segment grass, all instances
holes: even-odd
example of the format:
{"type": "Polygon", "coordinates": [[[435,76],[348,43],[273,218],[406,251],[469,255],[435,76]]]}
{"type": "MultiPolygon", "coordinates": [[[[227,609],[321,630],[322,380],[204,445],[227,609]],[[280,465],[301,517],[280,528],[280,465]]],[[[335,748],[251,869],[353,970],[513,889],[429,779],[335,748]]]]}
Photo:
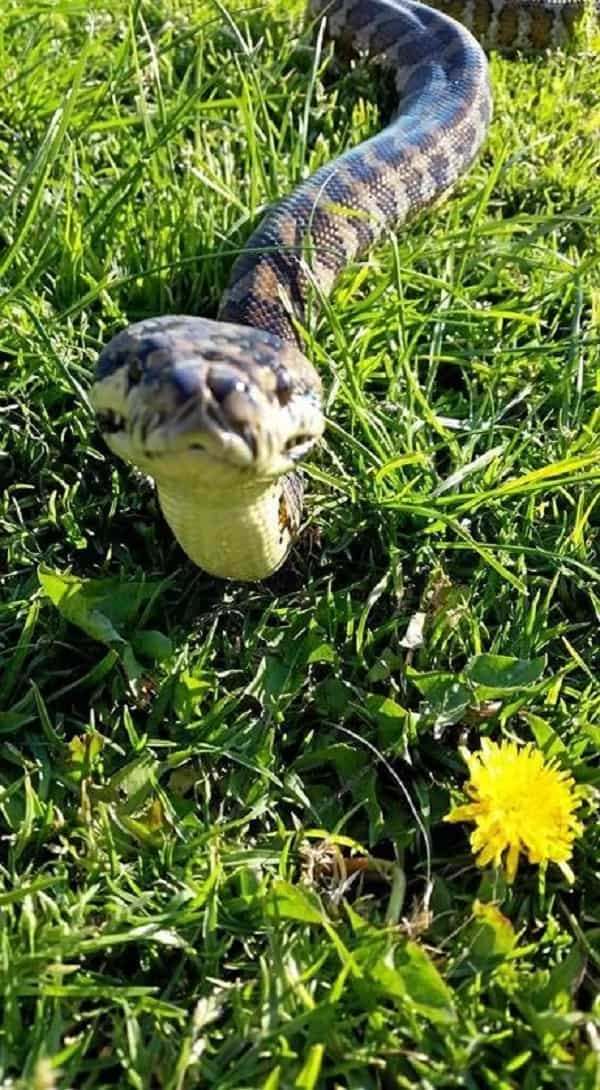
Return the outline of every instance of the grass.
{"type": "Polygon", "coordinates": [[[6,0],[0,18],[0,381],[1,385],[0,824],[1,1087],[170,1090],[209,1085],[224,1090],[447,1088],[599,1090],[600,883],[598,874],[599,620],[600,65],[592,36],[573,53],[492,63],[497,114],[484,152],[453,198],[348,271],[308,336],[310,354],[325,375],[330,423],[325,444],[309,468],[308,529],[286,568],[262,586],[218,584],[188,564],[159,517],[151,488],[106,456],[85,400],[95,356],[110,334],[127,321],[170,310],[214,315],[233,257],[263,209],[304,174],[377,127],[373,74],[341,68],[283,6],[251,8],[173,1],[6,0]],[[482,736],[537,742],[587,789],[571,889],[552,865],[544,876],[523,861],[513,888],[474,865],[465,826],[442,823],[466,776],[458,745],[477,749],[482,736]]]}

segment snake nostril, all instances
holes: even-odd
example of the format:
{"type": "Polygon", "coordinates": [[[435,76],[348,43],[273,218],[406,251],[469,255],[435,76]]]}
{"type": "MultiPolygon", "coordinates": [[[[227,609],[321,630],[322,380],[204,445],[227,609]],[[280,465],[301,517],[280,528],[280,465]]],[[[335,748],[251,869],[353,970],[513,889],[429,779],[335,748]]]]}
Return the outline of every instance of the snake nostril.
{"type": "Polygon", "coordinates": [[[178,396],[185,401],[196,398],[202,387],[202,375],[195,361],[179,361],[173,367],[170,373],[170,381],[178,396]]]}
{"type": "Polygon", "coordinates": [[[293,391],[293,382],[287,371],[278,371],[276,381],[276,395],[281,406],[285,407],[291,399],[293,391]]]}
{"type": "Polygon", "coordinates": [[[219,374],[213,371],[208,376],[207,382],[210,390],[214,398],[221,404],[234,390],[241,388],[240,380],[230,375],[219,374]]]}
{"type": "Polygon", "coordinates": [[[114,434],[124,429],[125,422],[123,417],[111,410],[97,412],[98,425],[101,432],[105,434],[114,434]]]}

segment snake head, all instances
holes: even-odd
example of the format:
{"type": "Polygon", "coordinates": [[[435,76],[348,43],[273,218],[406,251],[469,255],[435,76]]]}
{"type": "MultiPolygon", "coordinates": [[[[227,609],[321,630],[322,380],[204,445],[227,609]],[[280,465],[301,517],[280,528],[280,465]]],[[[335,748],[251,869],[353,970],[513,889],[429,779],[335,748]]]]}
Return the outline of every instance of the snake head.
{"type": "Polygon", "coordinates": [[[310,452],[324,430],[320,377],[298,349],[261,330],[186,316],[171,316],[137,322],[114,337],[104,348],[98,361],[91,399],[104,438],[112,451],[153,476],[189,477],[208,486],[275,478],[291,469],[310,452]]]}

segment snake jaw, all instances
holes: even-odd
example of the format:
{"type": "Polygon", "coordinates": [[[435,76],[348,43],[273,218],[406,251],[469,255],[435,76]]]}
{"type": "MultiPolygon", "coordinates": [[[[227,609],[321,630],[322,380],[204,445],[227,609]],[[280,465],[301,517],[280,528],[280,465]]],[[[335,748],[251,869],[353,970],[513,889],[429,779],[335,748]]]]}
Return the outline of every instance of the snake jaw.
{"type": "Polygon", "coordinates": [[[91,397],[106,443],[117,455],[152,475],[206,480],[207,487],[242,484],[254,480],[271,480],[287,472],[306,456],[321,436],[324,427],[318,375],[297,348],[259,330],[213,322],[203,319],[172,316],[136,324],[114,337],[101,354],[91,397]]]}

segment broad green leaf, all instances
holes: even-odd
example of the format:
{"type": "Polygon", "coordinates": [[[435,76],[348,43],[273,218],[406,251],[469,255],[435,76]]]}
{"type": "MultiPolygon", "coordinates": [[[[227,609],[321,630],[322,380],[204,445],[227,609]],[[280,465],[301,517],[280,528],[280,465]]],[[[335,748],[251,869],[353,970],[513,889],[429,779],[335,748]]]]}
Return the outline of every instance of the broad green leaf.
{"type": "Polygon", "coordinates": [[[309,631],[300,644],[297,652],[293,657],[294,662],[300,664],[308,664],[321,662],[336,663],[339,657],[337,651],[328,641],[324,639],[322,633],[317,627],[309,631]]]}
{"type": "Polygon", "coordinates": [[[457,1020],[452,991],[443,979],[424,949],[415,942],[407,941],[392,950],[380,960],[371,972],[371,977],[388,997],[400,1000],[408,998],[424,1016],[434,1022],[447,1024],[457,1020]]]}
{"type": "Polygon", "coordinates": [[[455,674],[439,671],[428,673],[421,673],[409,668],[406,672],[411,681],[426,698],[429,710],[435,718],[435,726],[441,727],[454,724],[460,721],[468,707],[473,701],[473,693],[455,674]]]}
{"type": "Polygon", "coordinates": [[[290,683],[290,666],[275,655],[265,655],[259,664],[255,675],[247,689],[248,695],[252,695],[264,707],[271,709],[277,704],[278,699],[290,683]]]}
{"type": "Polygon", "coordinates": [[[160,631],[147,629],[131,635],[131,643],[135,652],[141,656],[152,660],[156,662],[160,662],[169,658],[173,651],[172,641],[160,631]]]}
{"type": "Polygon", "coordinates": [[[76,576],[40,568],[38,575],[42,588],[64,616],[93,637],[100,638],[95,636],[96,611],[116,629],[118,636],[123,626],[137,618],[143,605],[158,593],[161,584],[139,581],[124,582],[117,579],[98,580],[80,578],[76,576]]]}
{"type": "Polygon", "coordinates": [[[349,685],[340,679],[336,678],[328,678],[316,686],[314,697],[316,707],[323,715],[344,716],[349,710],[349,704],[354,695],[349,685]]]}
{"type": "Polygon", "coordinates": [[[295,766],[300,769],[322,768],[326,765],[333,765],[340,778],[346,781],[364,767],[364,757],[357,749],[347,742],[335,742],[329,745],[310,750],[298,758],[295,766]]]}
{"type": "MultiPolygon", "coordinates": [[[[118,580],[104,580],[84,579],[71,575],[40,568],[38,576],[41,587],[63,617],[84,632],[91,638],[109,647],[118,653],[130,681],[139,678],[143,671],[136,658],[129,633],[147,601],[157,595],[161,585],[139,581],[124,583],[118,580]]],[[[171,649],[170,641],[160,633],[150,631],[133,633],[131,637],[142,653],[159,660],[167,656],[171,649]]]]}
{"type": "Polygon", "coordinates": [[[90,593],[90,589],[80,580],[70,576],[62,576],[57,573],[40,573],[39,577],[42,588],[61,614],[67,620],[79,628],[92,638],[111,647],[121,649],[125,641],[106,613],[101,611],[97,606],[104,601],[104,595],[90,593]]]}
{"type": "Polygon", "coordinates": [[[405,722],[408,714],[405,708],[389,697],[373,693],[367,693],[364,699],[367,710],[378,726],[390,730],[398,731],[405,722]]]}
{"type": "Polygon", "coordinates": [[[283,880],[276,880],[271,887],[271,898],[269,908],[272,915],[277,918],[291,919],[310,924],[323,924],[323,912],[316,895],[307,890],[303,890],[296,886],[283,880]]]}
{"type": "Polygon", "coordinates": [[[481,654],[473,657],[468,664],[465,671],[465,676],[474,684],[488,689],[515,690],[526,688],[535,684],[541,677],[546,665],[546,657],[540,657],[530,660],[524,660],[508,656],[489,654],[481,654]]]}
{"type": "Polygon", "coordinates": [[[482,902],[478,900],[473,904],[473,919],[468,930],[469,950],[469,959],[479,966],[502,959],[512,951],[516,942],[516,937],[512,923],[494,904],[482,902]]]}

